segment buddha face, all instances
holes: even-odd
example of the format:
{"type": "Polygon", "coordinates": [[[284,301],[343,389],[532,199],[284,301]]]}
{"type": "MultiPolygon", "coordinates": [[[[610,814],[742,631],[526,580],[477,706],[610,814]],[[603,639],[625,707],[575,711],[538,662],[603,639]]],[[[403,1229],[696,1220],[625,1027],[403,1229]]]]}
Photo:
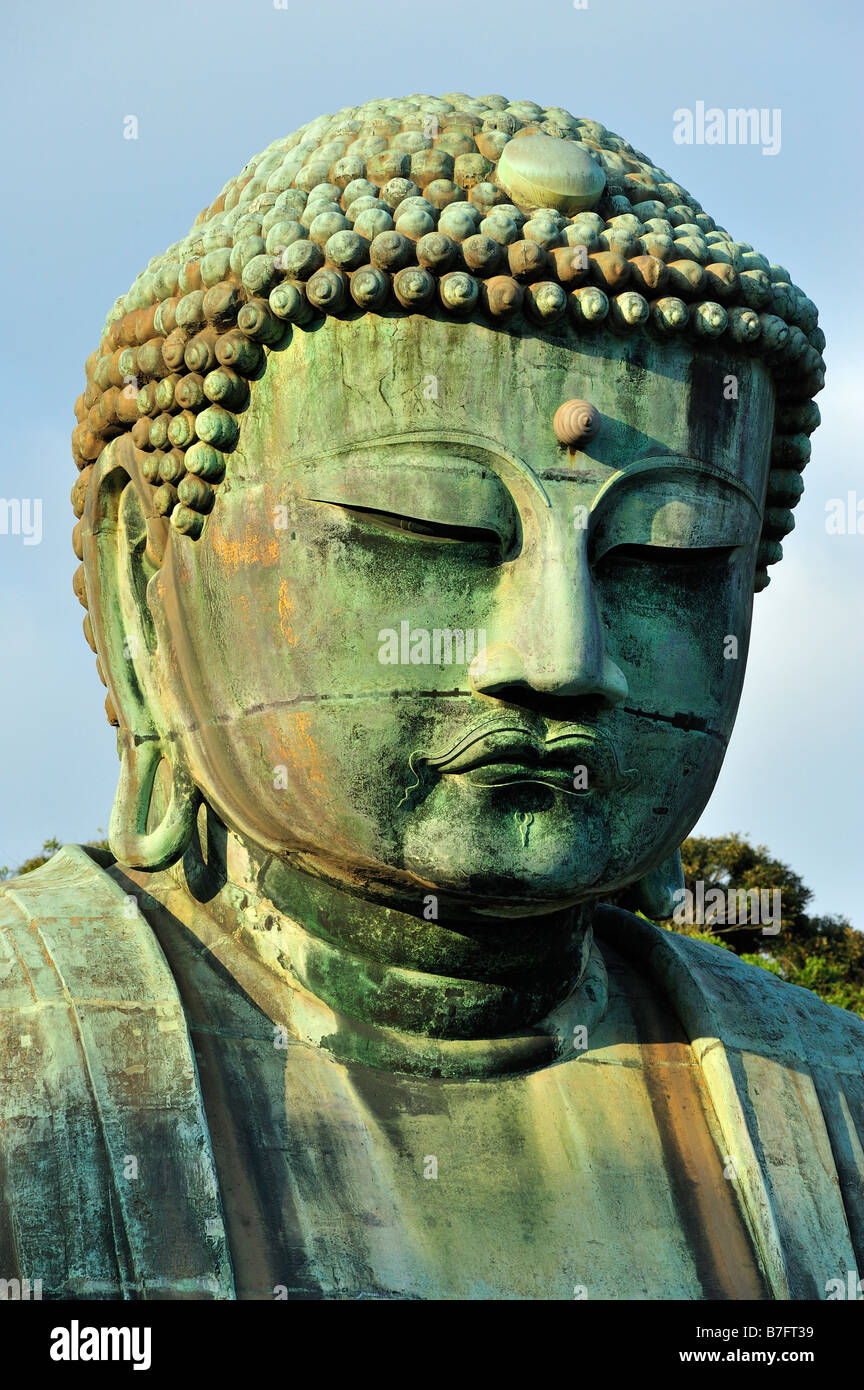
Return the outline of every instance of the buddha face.
{"type": "Polygon", "coordinates": [[[268,356],[267,375],[254,386],[236,451],[200,540],[172,534],[162,568],[148,587],[167,702],[163,714],[202,793],[231,827],[249,840],[309,870],[418,913],[430,892],[468,913],[520,916],[601,896],[643,875],[677,848],[703,809],[721,766],[743,680],[771,425],[771,392],[763,366],[634,337],[521,336],[473,322],[367,317],[326,321],[268,356]],[[561,446],[552,427],[557,407],[575,397],[589,400],[601,414],[600,433],[580,450],[561,446]]]}

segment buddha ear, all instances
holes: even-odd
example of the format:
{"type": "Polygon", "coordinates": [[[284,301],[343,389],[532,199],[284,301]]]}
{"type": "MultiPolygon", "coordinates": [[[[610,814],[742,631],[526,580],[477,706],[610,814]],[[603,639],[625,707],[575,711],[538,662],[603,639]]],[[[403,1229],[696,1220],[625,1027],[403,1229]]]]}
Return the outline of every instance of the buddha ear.
{"type": "Polygon", "coordinates": [[[622,902],[631,911],[638,911],[651,920],[665,920],[672,916],[681,901],[676,896],[685,887],[680,849],[676,849],[668,858],[631,886],[622,902]]]}
{"type": "Polygon", "coordinates": [[[156,659],[157,638],[147,595],[148,584],[158,571],[168,538],[168,523],[154,511],[149,487],[140,471],[139,454],[127,434],[112,442],[100,453],[88,486],[81,531],[87,601],[94,644],[119,724],[120,778],[109,828],[109,843],[117,860],[132,867],[156,870],[165,867],[184,852],[192,833],[199,798],[179,748],[165,721],[156,659]]]}
{"type": "Polygon", "coordinates": [[[148,494],[151,490],[141,474],[136,450],[127,433],[107,445],[96,462],[88,485],[81,529],[87,603],[93,640],[122,734],[138,740],[152,737],[156,732],[153,666],[156,638],[146,594],[147,583],[159,569],[168,533],[164,518],[155,515],[148,494]]]}

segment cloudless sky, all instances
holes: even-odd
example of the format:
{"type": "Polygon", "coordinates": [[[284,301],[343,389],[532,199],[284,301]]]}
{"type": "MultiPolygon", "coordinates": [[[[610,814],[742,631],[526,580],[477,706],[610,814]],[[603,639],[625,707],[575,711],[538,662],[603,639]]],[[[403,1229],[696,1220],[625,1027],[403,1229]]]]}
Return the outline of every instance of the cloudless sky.
{"type": "Polygon", "coordinates": [[[783,265],[820,308],[829,372],[796,528],[768,589],[758,597],[746,690],[724,770],[698,829],[703,834],[745,831],[791,865],[815,891],[817,910],[846,914],[860,928],[862,613],[864,536],[826,534],[826,501],[864,492],[861,443],[862,341],[861,13],[856,0],[731,0],[715,5],[669,0],[590,0],[583,10],[564,0],[484,4],[309,0],[279,9],[269,0],[155,0],[136,6],[93,0],[79,6],[2,0],[3,213],[1,225],[4,327],[0,388],[7,433],[0,471],[0,496],[43,498],[43,541],[37,546],[0,534],[0,786],[0,862],[14,867],[50,837],[81,842],[107,825],[117,771],[113,730],[106,723],[95,661],[81,634],[83,611],[71,591],[72,408],[107,311],[153,255],[187,232],[194,217],[254,153],[319,114],[377,97],[459,90],[533,100],[601,121],[665,168],[729,231],[783,265]],[[718,107],[780,108],[781,149],[768,157],[757,146],[677,145],[672,112],[701,102],[718,107]],[[138,140],[123,139],[124,118],[138,119],[138,140]]]}

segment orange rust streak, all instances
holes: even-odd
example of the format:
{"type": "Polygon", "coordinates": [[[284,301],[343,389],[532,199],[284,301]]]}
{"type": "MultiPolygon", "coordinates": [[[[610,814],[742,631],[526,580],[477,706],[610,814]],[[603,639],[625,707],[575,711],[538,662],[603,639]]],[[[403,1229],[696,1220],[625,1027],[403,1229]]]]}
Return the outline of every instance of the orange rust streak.
{"type": "Polygon", "coordinates": [[[278,562],[279,549],[277,540],[273,537],[262,544],[262,537],[255,531],[248,531],[240,540],[229,540],[224,534],[214,531],[212,545],[228,573],[236,572],[241,566],[263,565],[268,567],[278,562]]]}
{"type": "Polygon", "coordinates": [[[287,716],[294,729],[284,730],[277,734],[277,740],[284,763],[295,774],[309,782],[324,786],[325,774],[320,762],[319,751],[310,731],[310,716],[308,712],[296,711],[287,716]]]}
{"type": "Polygon", "coordinates": [[[247,625],[251,626],[252,622],[252,616],[248,594],[241,593],[236,596],[236,601],[243,615],[244,621],[247,625]]]}
{"type": "Polygon", "coordinates": [[[283,578],[280,582],[278,600],[279,621],[280,631],[284,639],[292,646],[296,645],[298,639],[293,627],[291,619],[295,603],[289,592],[287,580],[283,578]]]}

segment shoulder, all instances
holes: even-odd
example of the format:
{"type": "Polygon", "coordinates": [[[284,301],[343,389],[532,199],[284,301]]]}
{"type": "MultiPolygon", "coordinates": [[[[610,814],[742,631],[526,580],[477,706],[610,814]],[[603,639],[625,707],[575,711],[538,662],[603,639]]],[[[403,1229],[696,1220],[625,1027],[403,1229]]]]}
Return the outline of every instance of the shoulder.
{"type": "Polygon", "coordinates": [[[102,898],[112,899],[120,888],[106,871],[115,862],[110,854],[97,848],[67,844],[37,869],[0,883],[0,921],[7,929],[22,916],[36,909],[40,915],[79,914],[85,902],[94,892],[102,898]]]}
{"type": "Polygon", "coordinates": [[[133,899],[109,871],[113,862],[109,854],[89,848],[67,844],[40,868],[0,885],[0,1027],[17,1029],[16,1014],[38,1015],[48,1006],[63,1003],[76,1009],[100,1002],[175,1001],[176,987],[154,933],[133,899]]]}
{"type": "Polygon", "coordinates": [[[648,971],[661,981],[688,1028],[705,1028],[713,1022],[715,1035],[740,1050],[772,1055],[789,1063],[799,1058],[807,1064],[822,1063],[832,1070],[847,1070],[860,1075],[864,1050],[864,1018],[827,1003],[811,991],[786,982],[768,970],[741,960],[732,951],[662,928],[643,918],[617,908],[603,907],[597,911],[598,935],[610,937],[618,948],[640,957],[648,971]]]}
{"type": "Polygon", "coordinates": [[[28,1277],[36,1272],[51,1297],[232,1297],[232,1286],[217,1183],[192,1046],[178,989],[152,928],[112,873],[110,856],[67,845],[40,869],[0,886],[0,1163],[5,1175],[0,1204],[0,1268],[28,1277]],[[154,1240],[154,1211],[172,1240],[154,1240]]]}

